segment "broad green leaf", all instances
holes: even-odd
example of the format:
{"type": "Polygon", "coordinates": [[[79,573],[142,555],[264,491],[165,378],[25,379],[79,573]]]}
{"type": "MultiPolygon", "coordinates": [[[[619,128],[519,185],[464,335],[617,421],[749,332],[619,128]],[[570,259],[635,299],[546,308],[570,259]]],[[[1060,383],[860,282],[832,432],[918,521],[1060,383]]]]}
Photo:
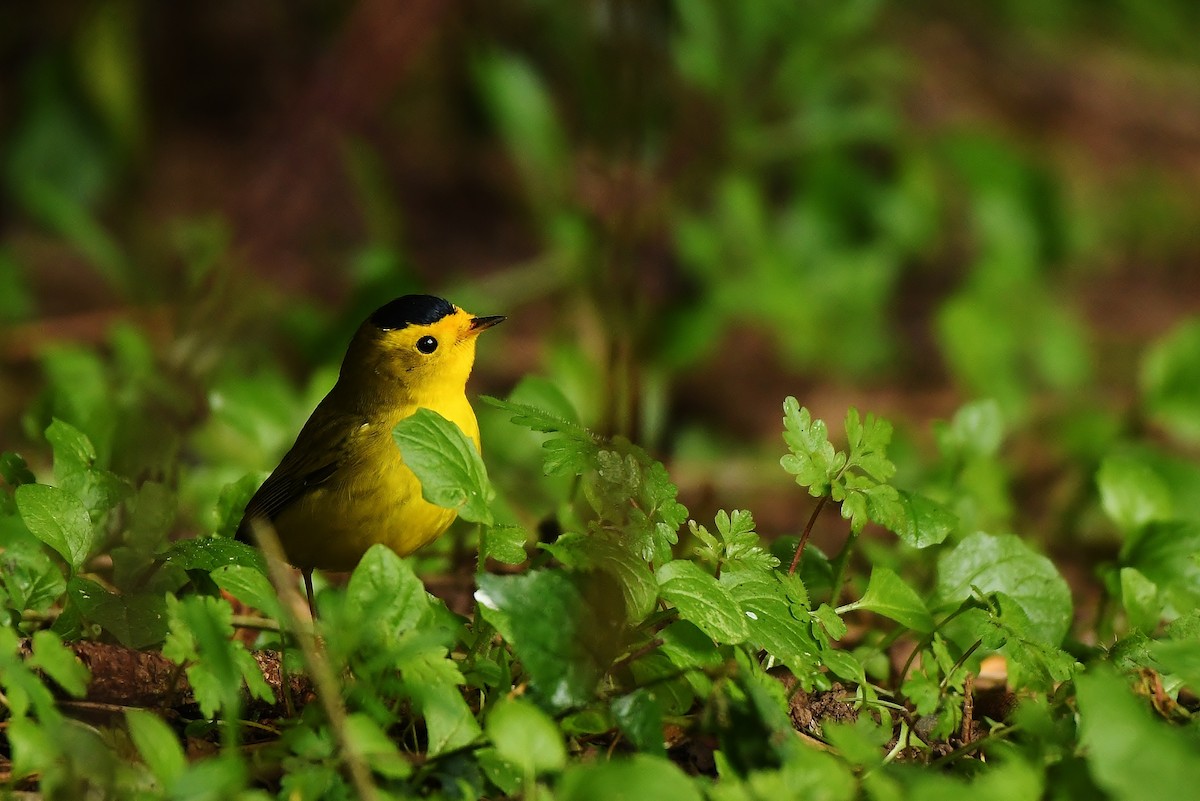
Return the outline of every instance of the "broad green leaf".
{"type": "Polygon", "coordinates": [[[1135,568],[1158,587],[1162,597],[1180,614],[1200,604],[1200,547],[1200,522],[1153,522],[1142,530],[1122,561],[1126,565],[1135,568]]]}
{"type": "Polygon", "coordinates": [[[994,536],[980,532],[968,536],[952,549],[940,556],[938,563],[937,595],[944,604],[956,604],[973,596],[977,590],[985,595],[998,591],[1012,598],[1023,610],[1030,622],[1034,636],[1052,645],[1060,643],[1070,627],[1073,615],[1070,589],[1049,559],[1034,552],[1030,547],[1013,535],[994,536]]]}
{"type": "Polygon", "coordinates": [[[722,575],[721,580],[746,616],[749,633],[748,640],[755,648],[762,649],[790,668],[801,681],[806,683],[819,669],[818,646],[810,632],[811,617],[807,607],[807,596],[797,576],[786,577],[779,574],[728,573],[722,575]]]}
{"type": "Polygon", "coordinates": [[[1169,489],[1155,471],[1143,462],[1133,457],[1125,456],[1108,456],[1102,463],[1096,477],[1102,504],[1106,513],[1122,531],[1130,534],[1148,523],[1158,520],[1169,520],[1172,516],[1172,503],[1169,489]]]}
{"type": "Polygon", "coordinates": [[[345,736],[350,748],[363,758],[373,771],[388,778],[403,779],[412,774],[412,765],[400,752],[396,745],[371,717],[362,712],[355,712],[347,716],[345,722],[345,736]]]}
{"type": "Polygon", "coordinates": [[[659,590],[657,581],[644,560],[603,531],[594,531],[587,535],[570,532],[563,534],[553,543],[542,547],[564,563],[577,570],[601,570],[611,576],[622,594],[627,618],[631,623],[640,622],[651,612],[658,597],[659,590]]]}
{"type": "Polygon", "coordinates": [[[480,554],[483,559],[490,558],[505,564],[515,565],[523,563],[528,557],[525,547],[529,535],[521,526],[497,524],[484,527],[481,533],[480,554]]]}
{"type": "Polygon", "coordinates": [[[1005,421],[1000,405],[995,399],[985,399],[967,403],[958,409],[949,425],[949,433],[956,450],[961,453],[984,457],[990,457],[997,453],[1005,435],[1005,421]]]}
{"type": "Polygon", "coordinates": [[[85,620],[97,624],[128,648],[141,649],[162,642],[167,633],[166,607],[163,595],[142,593],[119,595],[111,593],[96,582],[74,576],[68,583],[67,590],[72,602],[79,613],[85,620]]]}
{"type": "Polygon", "coordinates": [[[839,640],[846,635],[848,628],[838,612],[828,604],[822,603],[817,609],[812,611],[812,617],[822,625],[831,640],[839,640]]]}
{"type": "Polygon", "coordinates": [[[423,498],[436,505],[456,511],[465,521],[492,525],[493,519],[489,506],[494,493],[478,450],[457,425],[430,409],[421,408],[397,424],[393,433],[405,463],[420,478],[423,498]]]}
{"type": "Polygon", "coordinates": [[[1174,675],[1194,691],[1200,688],[1200,640],[1195,639],[1181,640],[1171,640],[1155,641],[1150,647],[1150,654],[1163,673],[1174,675]]]}
{"type": "Polygon", "coordinates": [[[1157,586],[1136,568],[1125,567],[1120,569],[1119,576],[1121,591],[1121,600],[1131,627],[1152,634],[1157,627],[1161,617],[1162,609],[1157,586]]]}
{"type": "Polygon", "coordinates": [[[745,615],[727,588],[692,562],[684,560],[675,560],[665,564],[656,571],[661,596],[678,608],[681,617],[693,623],[719,642],[727,644],[738,644],[750,636],[745,615]]]}
{"type": "Polygon", "coordinates": [[[895,572],[887,568],[876,566],[872,570],[866,591],[858,601],[840,608],[838,612],[843,613],[852,609],[866,609],[894,620],[915,631],[928,632],[933,629],[933,620],[923,602],[914,590],[901,579],[895,572]]]}
{"type": "Polygon", "coordinates": [[[568,577],[559,572],[541,570],[513,576],[480,575],[475,596],[485,617],[506,634],[515,653],[529,676],[534,689],[551,708],[560,709],[585,703],[591,698],[603,666],[598,664],[593,649],[606,647],[605,634],[592,617],[580,591],[568,577]],[[503,620],[496,620],[488,610],[501,612],[503,620]]]}
{"type": "Polygon", "coordinates": [[[62,489],[40,484],[25,484],[15,489],[15,499],[23,521],[27,527],[36,537],[59,553],[76,570],[80,569],[95,545],[95,532],[86,508],[78,498],[62,489]]]}
{"type": "Polygon", "coordinates": [[[184,569],[209,572],[226,565],[241,565],[254,568],[266,574],[266,563],[260,551],[252,546],[227,537],[213,536],[203,536],[194,538],[179,540],[173,543],[167,552],[164,561],[184,569]]]}
{"type": "Polygon", "coordinates": [[[29,667],[39,669],[47,676],[52,679],[67,693],[76,698],[82,698],[86,693],[91,677],[88,669],[71,650],[65,647],[58,636],[49,631],[40,630],[33,633],[31,645],[32,655],[26,662],[29,667]]]}
{"type": "Polygon", "coordinates": [[[176,734],[160,717],[148,711],[140,709],[126,709],[126,722],[130,737],[146,765],[162,785],[166,788],[183,774],[187,766],[185,754],[176,734]]]}
{"type": "Polygon", "coordinates": [[[7,604],[17,611],[27,610],[44,611],[58,600],[67,587],[58,562],[36,538],[24,531],[20,536],[15,536],[8,540],[0,554],[0,585],[8,595],[7,604]]]}
{"type": "Polygon", "coordinates": [[[354,608],[361,610],[366,620],[389,637],[399,632],[414,629],[427,614],[431,606],[425,586],[413,571],[410,564],[385,545],[375,543],[364,555],[355,569],[346,587],[346,601],[354,608]]]}
{"type": "MultiPolygon", "coordinates": [[[[476,740],[481,732],[478,722],[457,686],[443,682],[437,683],[416,683],[407,680],[407,685],[426,724],[428,754],[433,756],[467,746],[476,740]]],[[[410,675],[406,671],[406,680],[410,675]]]]}
{"type": "Polygon", "coordinates": [[[243,603],[262,612],[267,617],[278,620],[280,611],[279,600],[274,588],[265,575],[256,569],[242,565],[226,565],[215,570],[210,574],[213,581],[221,588],[243,603]]]}
{"type": "Polygon", "coordinates": [[[1149,798],[1181,798],[1181,794],[1195,789],[1196,765],[1200,763],[1200,746],[1183,730],[1154,719],[1147,705],[1134,697],[1123,679],[1100,665],[1075,679],[1079,711],[1079,737],[1092,779],[1116,801],[1142,801],[1149,798]]]}
{"type": "Polygon", "coordinates": [[[957,516],[947,508],[923,494],[899,491],[897,510],[899,514],[891,521],[877,521],[889,528],[907,545],[917,548],[924,548],[942,543],[958,525],[957,516]]]}
{"type": "Polygon", "coordinates": [[[564,775],[555,795],[560,801],[611,801],[615,799],[652,799],[678,801],[701,801],[702,797],[700,790],[677,765],[665,759],[648,755],[636,754],[628,758],[575,764],[564,775]]]}
{"type": "Polygon", "coordinates": [[[1144,401],[1150,416],[1178,438],[1194,444],[1200,441],[1200,319],[1194,318],[1180,325],[1150,350],[1142,365],[1141,382],[1144,401]]]}
{"type": "Polygon", "coordinates": [[[504,699],[497,703],[487,717],[485,730],[501,758],[521,768],[525,774],[531,777],[541,774],[560,771],[565,767],[567,755],[562,733],[552,718],[532,703],[521,699],[504,699]]]}
{"type": "Polygon", "coordinates": [[[642,688],[624,695],[618,696],[611,701],[610,708],[614,720],[628,739],[639,751],[655,756],[665,757],[662,709],[652,690],[642,688]]]}

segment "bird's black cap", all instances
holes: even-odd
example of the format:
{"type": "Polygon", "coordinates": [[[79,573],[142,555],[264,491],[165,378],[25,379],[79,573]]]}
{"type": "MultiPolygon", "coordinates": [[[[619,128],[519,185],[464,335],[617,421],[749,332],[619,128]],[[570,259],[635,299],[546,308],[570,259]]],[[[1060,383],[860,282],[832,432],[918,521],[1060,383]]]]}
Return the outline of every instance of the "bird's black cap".
{"type": "Polygon", "coordinates": [[[398,330],[412,324],[427,325],[434,323],[455,312],[455,307],[445,299],[428,295],[406,295],[395,299],[376,310],[369,318],[369,322],[381,330],[398,330]]]}

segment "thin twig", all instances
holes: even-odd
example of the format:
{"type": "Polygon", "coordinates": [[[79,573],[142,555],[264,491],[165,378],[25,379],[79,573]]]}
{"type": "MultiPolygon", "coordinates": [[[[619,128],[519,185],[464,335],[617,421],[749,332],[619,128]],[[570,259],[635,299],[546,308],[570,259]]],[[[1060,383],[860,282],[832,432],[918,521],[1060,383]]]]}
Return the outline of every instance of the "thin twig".
{"type": "Polygon", "coordinates": [[[961,738],[964,744],[968,744],[972,741],[973,737],[974,722],[973,718],[974,708],[973,709],[974,701],[973,695],[974,689],[974,674],[967,674],[964,686],[963,713],[961,731],[961,738]]]}
{"type": "Polygon", "coordinates": [[[810,517],[806,525],[796,549],[793,559],[789,567],[788,574],[793,575],[801,559],[802,554],[811,534],[816,519],[823,507],[829,499],[829,495],[823,495],[819,500],[810,517]]]}
{"type": "Polygon", "coordinates": [[[357,747],[348,737],[346,725],[347,716],[335,674],[318,644],[313,627],[299,623],[306,605],[293,583],[290,571],[285,562],[282,548],[273,527],[256,519],[252,526],[252,533],[266,559],[270,577],[281,600],[280,609],[281,621],[294,633],[306,666],[317,689],[317,695],[326,713],[343,761],[353,783],[358,797],[364,801],[375,801],[378,797],[369,769],[357,747]]]}

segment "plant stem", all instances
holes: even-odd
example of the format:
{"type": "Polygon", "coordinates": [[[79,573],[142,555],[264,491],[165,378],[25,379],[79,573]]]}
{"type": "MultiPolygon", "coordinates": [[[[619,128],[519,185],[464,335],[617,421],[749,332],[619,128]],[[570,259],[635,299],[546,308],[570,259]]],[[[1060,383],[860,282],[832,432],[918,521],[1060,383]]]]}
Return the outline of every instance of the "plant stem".
{"type": "Polygon", "coordinates": [[[313,626],[300,624],[301,611],[307,606],[294,585],[277,536],[271,525],[256,521],[251,531],[266,559],[270,578],[280,596],[280,610],[281,622],[294,633],[304,661],[311,677],[337,743],[341,758],[354,786],[357,797],[366,801],[376,801],[378,794],[368,767],[356,745],[348,736],[346,723],[347,713],[342,700],[336,675],[318,643],[313,626]]]}
{"type": "Polygon", "coordinates": [[[836,566],[829,603],[833,608],[837,606],[849,560],[854,546],[860,534],[852,531],[848,536],[842,549],[835,561],[836,566]]]}
{"type": "Polygon", "coordinates": [[[810,536],[816,519],[829,497],[828,495],[821,496],[806,525],[796,549],[794,556],[788,570],[788,574],[793,575],[801,559],[802,554],[810,536]]]}

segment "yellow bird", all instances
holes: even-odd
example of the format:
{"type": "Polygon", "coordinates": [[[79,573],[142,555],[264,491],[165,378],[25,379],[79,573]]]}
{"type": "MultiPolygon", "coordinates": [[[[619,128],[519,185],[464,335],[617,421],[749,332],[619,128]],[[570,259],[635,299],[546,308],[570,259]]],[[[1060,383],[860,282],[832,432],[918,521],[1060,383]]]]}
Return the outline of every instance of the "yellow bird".
{"type": "Polygon", "coordinates": [[[348,348],[336,384],[311,415],[289,452],[248,503],[237,537],[249,542],[252,520],[271,522],[289,561],[303,572],[310,608],[312,604],[312,569],[351,570],[371,545],[382,543],[405,556],[437,538],[452,522],[456,513],[424,501],[418,477],[405,465],[391,432],[397,423],[421,408],[431,409],[459,426],[480,447],[478,423],[464,391],[476,353],[476,337],[480,332],[506,319],[502,316],[474,317],[440,297],[407,294],[379,308],[359,327],[348,348]]]}

